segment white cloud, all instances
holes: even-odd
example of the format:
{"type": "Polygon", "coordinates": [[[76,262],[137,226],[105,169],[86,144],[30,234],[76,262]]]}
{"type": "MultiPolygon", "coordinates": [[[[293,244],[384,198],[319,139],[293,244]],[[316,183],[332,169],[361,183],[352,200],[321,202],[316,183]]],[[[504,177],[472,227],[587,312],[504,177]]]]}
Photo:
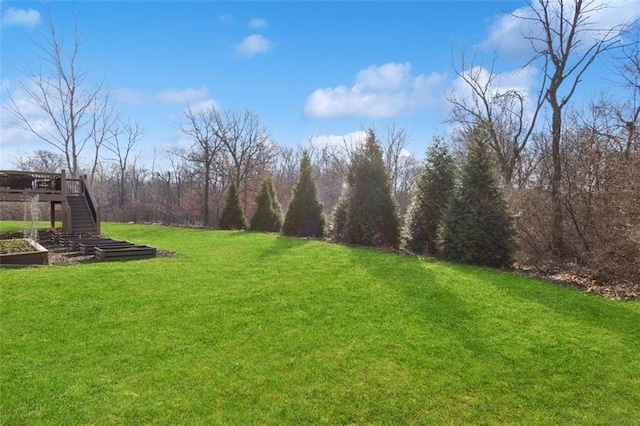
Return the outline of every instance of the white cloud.
{"type": "MultiPolygon", "coordinates": [[[[491,50],[499,49],[501,53],[517,58],[532,55],[532,46],[528,37],[537,37],[543,32],[536,23],[536,17],[534,11],[528,7],[521,7],[511,13],[498,18],[492,27],[486,40],[480,44],[480,48],[491,50]]],[[[592,12],[588,14],[588,18],[583,35],[583,45],[588,46],[595,40],[603,35],[603,31],[632,21],[640,17],[640,9],[636,0],[594,0],[587,8],[592,12]]],[[[573,7],[571,3],[565,1],[565,17],[573,12],[573,7]]],[[[550,4],[550,10],[553,11],[557,0],[552,0],[550,4]]],[[[539,7],[538,3],[534,2],[534,7],[539,7]]]]}
{"type": "Polygon", "coordinates": [[[360,130],[340,135],[328,134],[330,135],[324,135],[312,136],[311,140],[312,146],[344,146],[345,144],[350,147],[357,146],[366,140],[367,134],[364,130],[360,130]]]}
{"type": "Polygon", "coordinates": [[[252,57],[259,53],[266,53],[271,49],[273,44],[263,36],[258,34],[252,34],[254,35],[247,36],[242,42],[237,45],[236,50],[236,54],[243,57],[248,58],[252,57]]]}
{"type": "Polygon", "coordinates": [[[3,26],[19,25],[22,26],[33,27],[37,25],[41,22],[41,17],[39,12],[35,10],[31,9],[21,9],[11,7],[13,8],[6,9],[2,14],[1,22],[3,26]]]}
{"type": "Polygon", "coordinates": [[[304,107],[305,116],[324,118],[359,117],[385,118],[410,114],[417,108],[435,105],[440,99],[446,80],[443,74],[433,73],[429,75],[422,74],[415,76],[411,73],[411,63],[388,63],[381,66],[372,66],[359,72],[352,87],[342,85],[330,88],[318,89],[309,96],[304,107]]]}
{"type": "MultiPolygon", "coordinates": [[[[24,147],[40,140],[39,138],[33,133],[13,123],[3,119],[0,123],[0,147],[24,147]]],[[[43,128],[48,123],[32,122],[36,128],[43,128]]]]}
{"type": "Polygon", "coordinates": [[[229,24],[233,23],[233,19],[232,15],[228,14],[223,14],[218,17],[220,23],[225,24],[229,24]]]}
{"type": "MultiPolygon", "coordinates": [[[[189,107],[193,112],[200,111],[209,109],[212,107],[216,109],[220,109],[220,106],[215,100],[211,99],[207,99],[202,101],[189,105],[188,109],[189,107]]],[[[186,107],[185,110],[186,112],[186,107]]]]}
{"type": "MultiPolygon", "coordinates": [[[[20,118],[11,113],[14,108],[9,98],[3,96],[3,102],[0,106],[1,113],[0,116],[0,147],[9,148],[23,148],[41,141],[34,133],[24,128],[24,125],[20,118]]],[[[17,85],[13,84],[8,80],[3,80],[1,90],[10,92],[14,102],[20,112],[27,120],[33,129],[42,134],[48,134],[53,132],[53,127],[49,119],[27,94],[26,92],[17,85]]]]}
{"type": "MultiPolygon", "coordinates": [[[[504,93],[511,90],[527,95],[536,82],[537,70],[531,66],[527,66],[511,71],[495,74],[492,78],[490,90],[490,95],[494,96],[500,93],[504,93]]],[[[477,81],[480,86],[485,86],[490,78],[490,72],[486,69],[479,66],[463,71],[463,76],[471,80],[477,81]]],[[[472,91],[469,85],[464,81],[462,77],[458,77],[451,83],[451,94],[459,98],[471,98],[472,91]]]]}
{"type": "Polygon", "coordinates": [[[264,19],[258,18],[253,18],[249,21],[248,25],[252,28],[257,29],[265,28],[268,26],[268,22],[264,19]]]}
{"type": "Polygon", "coordinates": [[[202,101],[207,99],[209,95],[209,90],[206,86],[196,89],[190,87],[183,89],[168,89],[157,94],[156,99],[161,102],[168,103],[174,103],[183,104],[202,101]]]}

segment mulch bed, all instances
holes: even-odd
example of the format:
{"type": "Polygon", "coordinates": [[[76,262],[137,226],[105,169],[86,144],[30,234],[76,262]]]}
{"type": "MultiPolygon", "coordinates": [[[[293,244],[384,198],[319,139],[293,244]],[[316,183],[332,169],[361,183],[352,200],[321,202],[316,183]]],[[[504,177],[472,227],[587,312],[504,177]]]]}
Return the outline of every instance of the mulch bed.
{"type": "Polygon", "coordinates": [[[598,294],[607,298],[619,300],[640,300],[640,282],[636,282],[624,280],[616,281],[604,281],[596,279],[592,271],[572,264],[560,265],[555,264],[532,267],[516,266],[516,270],[520,271],[529,276],[562,285],[578,289],[587,293],[593,293],[598,294]]]}

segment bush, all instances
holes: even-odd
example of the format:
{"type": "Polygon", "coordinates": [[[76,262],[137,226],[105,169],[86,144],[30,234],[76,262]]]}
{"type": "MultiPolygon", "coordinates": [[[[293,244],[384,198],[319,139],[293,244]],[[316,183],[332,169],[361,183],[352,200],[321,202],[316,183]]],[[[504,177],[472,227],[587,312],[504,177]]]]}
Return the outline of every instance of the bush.
{"type": "Polygon", "coordinates": [[[283,230],[283,234],[289,236],[322,238],[324,234],[325,220],[323,212],[323,207],[318,197],[318,193],[310,159],[306,151],[304,152],[300,167],[299,176],[293,191],[293,195],[284,221],[283,230]]]}
{"type": "Polygon", "coordinates": [[[470,141],[466,160],[462,168],[460,187],[451,199],[444,214],[440,236],[441,251],[444,258],[455,261],[483,266],[498,267],[510,266],[515,248],[514,237],[503,196],[497,185],[497,180],[486,144],[479,134],[476,139],[470,141]]]}
{"type": "Polygon", "coordinates": [[[231,182],[229,187],[226,201],[223,210],[219,225],[219,228],[223,230],[239,230],[247,228],[246,220],[244,214],[240,201],[238,191],[235,182],[231,182]]]}
{"type": "Polygon", "coordinates": [[[370,129],[367,139],[364,145],[354,156],[350,165],[347,180],[347,187],[345,191],[334,216],[334,237],[339,241],[349,244],[378,247],[397,248],[400,242],[399,227],[399,221],[395,204],[392,196],[390,183],[387,170],[383,162],[382,151],[376,139],[374,131],[370,129]]]}
{"type": "Polygon", "coordinates": [[[407,248],[414,253],[436,256],[438,251],[438,228],[440,227],[443,215],[453,191],[455,183],[455,163],[445,146],[437,142],[428,150],[425,165],[418,173],[415,178],[412,202],[407,216],[406,241],[407,248]]]}
{"type": "Polygon", "coordinates": [[[345,241],[345,237],[346,217],[347,214],[346,209],[348,197],[346,193],[343,193],[342,197],[339,200],[333,212],[332,231],[333,238],[337,241],[345,241]]]}
{"type": "Polygon", "coordinates": [[[250,226],[250,230],[254,231],[271,232],[280,232],[282,225],[282,215],[281,208],[276,196],[271,179],[267,178],[262,181],[261,189],[256,199],[256,209],[251,219],[250,226]]]}

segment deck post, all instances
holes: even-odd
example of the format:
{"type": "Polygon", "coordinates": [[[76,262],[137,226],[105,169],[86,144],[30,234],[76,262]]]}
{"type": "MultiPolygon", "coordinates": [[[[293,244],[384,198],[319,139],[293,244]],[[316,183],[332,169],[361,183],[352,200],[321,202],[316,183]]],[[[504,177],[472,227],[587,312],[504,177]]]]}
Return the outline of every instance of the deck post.
{"type": "Polygon", "coordinates": [[[61,187],[63,199],[66,200],[67,196],[67,191],[66,176],[65,171],[63,168],[61,171],[61,187]]]}
{"type": "Polygon", "coordinates": [[[56,202],[52,201],[50,203],[50,220],[51,230],[54,231],[55,231],[55,203],[56,202]]]}
{"type": "Polygon", "coordinates": [[[63,201],[61,204],[62,210],[61,212],[62,216],[62,226],[64,234],[72,234],[72,224],[71,211],[69,205],[67,201],[63,201]]]}
{"type": "Polygon", "coordinates": [[[70,212],[68,207],[67,196],[67,189],[66,174],[64,169],[62,168],[60,178],[61,176],[61,186],[62,196],[61,209],[62,231],[65,234],[70,234],[72,229],[71,224],[71,217],[70,212]]]}

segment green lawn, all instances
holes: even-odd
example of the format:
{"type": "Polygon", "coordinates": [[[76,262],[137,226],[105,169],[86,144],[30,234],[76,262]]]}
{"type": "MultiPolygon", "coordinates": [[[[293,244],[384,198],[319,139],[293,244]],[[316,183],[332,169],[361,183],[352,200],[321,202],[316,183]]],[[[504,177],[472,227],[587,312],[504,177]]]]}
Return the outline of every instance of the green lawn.
{"type": "MultiPolygon", "coordinates": [[[[638,425],[640,403],[640,303],[613,301],[511,274],[417,259],[412,257],[270,235],[103,223],[103,234],[176,252],[177,257],[125,262],[92,263],[69,266],[0,270],[0,424],[379,424],[587,424],[638,425]]],[[[16,224],[0,224],[0,232],[16,224]]]]}

